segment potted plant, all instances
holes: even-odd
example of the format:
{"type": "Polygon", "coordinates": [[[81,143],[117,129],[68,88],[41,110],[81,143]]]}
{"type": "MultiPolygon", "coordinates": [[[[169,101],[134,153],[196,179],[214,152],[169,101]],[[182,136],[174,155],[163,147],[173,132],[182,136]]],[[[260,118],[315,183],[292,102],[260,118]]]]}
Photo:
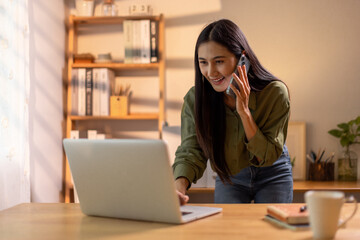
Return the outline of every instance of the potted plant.
{"type": "Polygon", "coordinates": [[[339,129],[333,129],[327,132],[333,136],[340,139],[340,143],[345,149],[341,155],[338,160],[338,180],[343,181],[357,181],[357,154],[350,150],[350,146],[354,144],[360,144],[360,115],[356,118],[346,123],[341,123],[337,125],[339,129]]]}

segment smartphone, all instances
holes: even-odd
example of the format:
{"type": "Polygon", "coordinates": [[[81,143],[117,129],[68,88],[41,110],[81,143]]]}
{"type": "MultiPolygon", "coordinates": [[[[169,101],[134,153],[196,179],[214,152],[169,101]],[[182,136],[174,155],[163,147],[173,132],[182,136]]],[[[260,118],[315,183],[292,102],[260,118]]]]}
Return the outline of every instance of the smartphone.
{"type": "MultiPolygon", "coordinates": [[[[245,65],[246,71],[247,75],[248,74],[250,66],[250,62],[248,58],[247,58],[245,54],[242,54],[240,58],[236,68],[234,72],[237,76],[239,74],[238,70],[238,66],[242,66],[245,65]]],[[[230,81],[230,83],[227,89],[226,88],[226,93],[234,98],[236,98],[236,96],[232,89],[230,87],[232,83],[238,90],[239,88],[239,87],[233,77],[232,77],[230,81]]]]}

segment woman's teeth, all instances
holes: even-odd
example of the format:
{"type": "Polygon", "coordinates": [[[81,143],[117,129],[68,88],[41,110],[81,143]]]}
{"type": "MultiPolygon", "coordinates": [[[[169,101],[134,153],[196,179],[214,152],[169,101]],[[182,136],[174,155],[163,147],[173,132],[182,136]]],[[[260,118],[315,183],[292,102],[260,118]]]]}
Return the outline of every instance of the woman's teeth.
{"type": "Polygon", "coordinates": [[[224,79],[224,77],[220,78],[212,81],[217,82],[218,82],[224,79]]]}

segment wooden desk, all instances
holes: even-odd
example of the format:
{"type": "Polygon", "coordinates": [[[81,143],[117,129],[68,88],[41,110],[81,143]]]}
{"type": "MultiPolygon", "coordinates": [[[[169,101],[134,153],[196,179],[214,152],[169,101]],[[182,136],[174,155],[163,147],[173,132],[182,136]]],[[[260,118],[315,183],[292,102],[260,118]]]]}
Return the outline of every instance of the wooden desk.
{"type": "MultiPolygon", "coordinates": [[[[266,204],[241,204],[215,205],[207,204],[207,206],[223,207],[223,212],[194,222],[182,225],[176,225],[95,217],[89,217],[82,214],[78,204],[65,204],[61,203],[51,204],[43,204],[29,203],[27,204],[22,204],[0,212],[0,239],[120,239],[127,239],[131,240],[138,239],[182,239],[186,240],[197,239],[204,239],[208,240],[215,239],[243,239],[260,240],[285,239],[289,240],[298,239],[312,239],[312,234],[310,230],[306,231],[294,232],[288,229],[280,229],[262,220],[266,212],[266,204]]],[[[360,239],[360,212],[358,212],[353,219],[349,221],[346,228],[338,231],[335,239],[344,239],[348,240],[355,239],[360,239]]],[[[352,211],[353,206],[347,203],[342,210],[345,215],[352,211]]]]}

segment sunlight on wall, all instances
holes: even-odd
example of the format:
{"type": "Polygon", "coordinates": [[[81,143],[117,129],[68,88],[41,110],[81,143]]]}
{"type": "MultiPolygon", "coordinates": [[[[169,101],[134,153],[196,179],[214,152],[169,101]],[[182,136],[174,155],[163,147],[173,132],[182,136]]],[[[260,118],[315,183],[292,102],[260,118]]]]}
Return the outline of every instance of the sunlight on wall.
{"type": "Polygon", "coordinates": [[[30,175],[29,142],[29,90],[30,86],[29,69],[29,25],[28,4],[28,0],[20,0],[15,2],[9,1],[0,3],[0,80],[1,84],[0,93],[0,210],[11,207],[17,204],[30,201],[30,175]]]}

